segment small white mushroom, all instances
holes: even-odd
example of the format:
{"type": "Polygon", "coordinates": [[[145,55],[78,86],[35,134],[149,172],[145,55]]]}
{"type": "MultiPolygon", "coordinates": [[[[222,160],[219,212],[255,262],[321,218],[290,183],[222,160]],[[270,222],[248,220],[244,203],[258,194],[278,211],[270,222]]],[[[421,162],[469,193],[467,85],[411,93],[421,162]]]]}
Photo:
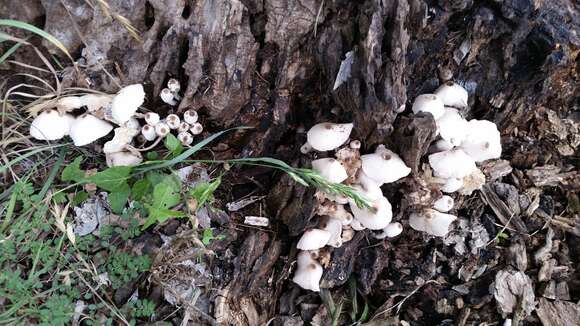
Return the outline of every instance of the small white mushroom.
{"type": "Polygon", "coordinates": [[[177,102],[174,98],[174,95],[169,88],[165,88],[161,90],[160,97],[163,102],[172,106],[174,106],[178,103],[177,102]]]}
{"type": "Polygon", "coordinates": [[[107,135],[113,128],[113,126],[107,122],[97,118],[92,115],[88,114],[81,116],[77,117],[71,125],[70,136],[74,142],[75,146],[83,146],[93,142],[98,139],[107,135]]]}
{"type": "Polygon", "coordinates": [[[455,146],[443,139],[439,139],[429,147],[428,152],[431,153],[435,153],[452,149],[455,146]]]}
{"type": "Polygon", "coordinates": [[[490,159],[500,158],[502,152],[500,133],[494,123],[486,120],[474,120],[469,120],[468,127],[468,131],[464,141],[463,142],[460,147],[477,162],[481,162],[490,159]]]}
{"type": "Polygon", "coordinates": [[[40,113],[32,122],[30,128],[30,135],[34,138],[40,140],[55,140],[60,139],[69,134],[71,124],[74,120],[73,116],[69,114],[61,114],[56,110],[51,110],[40,113]]]}
{"type": "Polygon", "coordinates": [[[327,217],[320,226],[320,228],[329,232],[330,233],[330,237],[328,241],[327,245],[337,248],[342,246],[342,229],[343,225],[341,220],[337,219],[338,218],[327,217]]]}
{"type": "Polygon", "coordinates": [[[374,235],[374,237],[378,239],[391,238],[395,237],[402,233],[403,229],[403,227],[401,223],[397,222],[392,222],[394,223],[389,223],[386,227],[381,230],[383,231],[379,233],[374,235]]]}
{"type": "Polygon", "coordinates": [[[445,183],[441,186],[441,191],[447,193],[452,193],[457,191],[463,187],[463,179],[461,178],[447,178],[449,179],[445,179],[445,183]]]}
{"type": "Polygon", "coordinates": [[[428,156],[429,163],[434,172],[435,176],[443,178],[462,178],[467,175],[469,175],[472,171],[476,169],[475,161],[462,150],[458,148],[455,148],[450,150],[432,154],[428,156]]]}
{"type": "Polygon", "coordinates": [[[311,145],[307,142],[301,146],[300,151],[302,154],[306,154],[312,151],[313,149],[311,145]]]}
{"type": "Polygon", "coordinates": [[[203,130],[203,126],[198,122],[197,122],[193,124],[192,125],[190,129],[190,130],[193,135],[196,135],[201,134],[203,130]]]}
{"type": "Polygon", "coordinates": [[[121,151],[122,152],[108,153],[106,155],[106,162],[108,167],[121,166],[134,166],[140,164],[143,160],[141,155],[139,152],[121,151]]]}
{"type": "Polygon", "coordinates": [[[363,172],[369,177],[380,184],[389,183],[396,181],[410,174],[411,170],[397,154],[385,148],[384,144],[379,146],[375,152],[376,153],[363,155],[361,157],[363,172]]]}
{"type": "Polygon", "coordinates": [[[293,277],[292,281],[304,289],[319,292],[320,290],[319,284],[323,273],[323,269],[320,263],[313,258],[311,253],[307,251],[300,251],[297,256],[297,264],[298,266],[293,277]]]}
{"type": "Polygon", "coordinates": [[[119,127],[114,129],[115,136],[109,141],[104,144],[103,148],[103,152],[107,154],[111,153],[120,152],[124,150],[128,144],[130,144],[133,138],[138,132],[133,129],[125,127],[119,127]]]}
{"type": "Polygon", "coordinates": [[[145,119],[146,123],[152,126],[153,126],[157,125],[160,121],[160,117],[159,114],[153,112],[149,112],[145,114],[145,119]]]}
{"type": "Polygon", "coordinates": [[[426,209],[425,211],[412,213],[409,218],[409,223],[412,228],[418,231],[422,231],[434,236],[443,237],[449,232],[449,225],[458,218],[453,215],[448,214],[439,212],[433,209],[426,209]]]}
{"type": "Polygon", "coordinates": [[[320,174],[326,180],[331,183],[340,183],[348,178],[347,173],[341,162],[333,158],[323,158],[316,160],[312,161],[312,169],[320,174]]]}
{"type": "Polygon", "coordinates": [[[148,124],[147,124],[143,126],[141,130],[141,133],[147,141],[152,141],[156,139],[158,135],[157,134],[154,126],[152,126],[148,124]]]}
{"type": "Polygon", "coordinates": [[[328,242],[331,236],[331,233],[325,230],[315,228],[309,229],[305,231],[300,239],[297,244],[297,248],[301,250],[316,250],[321,248],[325,246],[328,242]]]}
{"type": "Polygon", "coordinates": [[[84,105],[83,101],[81,97],[75,96],[66,96],[58,99],[56,103],[56,107],[61,110],[68,112],[72,111],[72,110],[80,108],[84,105]]]}
{"type": "Polygon", "coordinates": [[[368,229],[375,230],[382,229],[386,227],[391,221],[392,217],[392,208],[390,203],[386,197],[382,196],[372,202],[370,209],[364,208],[359,208],[354,201],[350,200],[350,207],[355,219],[359,221],[361,225],[368,229]]]}
{"type": "Polygon", "coordinates": [[[382,195],[381,184],[373,179],[366,175],[361,168],[357,173],[357,181],[358,185],[353,186],[356,190],[360,191],[367,199],[374,200],[378,199],[382,195]]]}
{"type": "Polygon", "coordinates": [[[188,146],[192,144],[193,142],[193,137],[189,132],[185,131],[186,132],[180,132],[177,137],[180,142],[184,145],[188,146]]]}
{"type": "Polygon", "coordinates": [[[135,135],[138,134],[138,133],[141,128],[141,126],[139,122],[135,117],[131,117],[128,121],[123,124],[123,126],[133,130],[135,131],[135,135]]]}
{"type": "Polygon", "coordinates": [[[189,131],[190,127],[191,127],[187,122],[183,121],[182,121],[177,129],[179,133],[189,131]]]}
{"type": "Polygon", "coordinates": [[[198,118],[198,114],[195,110],[191,109],[186,111],[185,111],[183,115],[184,121],[188,123],[189,124],[193,124],[197,122],[199,117],[198,118]]]}
{"type": "Polygon", "coordinates": [[[178,129],[180,125],[181,122],[179,116],[178,116],[175,114],[169,114],[166,118],[166,123],[169,127],[171,129],[178,129]]]}
{"type": "Polygon", "coordinates": [[[349,144],[350,148],[353,149],[360,149],[361,147],[361,142],[358,140],[352,140],[349,144]]]}
{"type": "Polygon", "coordinates": [[[454,204],[454,199],[449,196],[445,195],[440,198],[434,202],[433,207],[436,210],[440,212],[447,212],[451,210],[453,208],[454,204]]]}
{"type": "Polygon", "coordinates": [[[167,87],[172,93],[176,93],[180,91],[180,84],[178,80],[173,78],[170,78],[167,83],[167,87]]]}
{"type": "Polygon", "coordinates": [[[326,202],[320,205],[319,205],[316,211],[317,215],[324,216],[328,216],[337,219],[341,221],[342,225],[349,225],[353,220],[353,216],[345,209],[343,205],[331,202],[326,202]]]}
{"type": "Polygon", "coordinates": [[[319,123],[312,127],[307,133],[307,141],[314,150],[321,151],[327,151],[335,149],[347,141],[353,128],[353,124],[351,123],[338,124],[332,123],[319,123]]]}
{"type": "Polygon", "coordinates": [[[413,113],[426,112],[431,114],[435,120],[439,119],[444,113],[444,104],[442,100],[438,96],[434,94],[423,94],[416,97],[413,103],[412,109],[413,113]]]}
{"type": "Polygon", "coordinates": [[[449,143],[454,146],[458,146],[462,143],[466,136],[468,131],[468,123],[459,113],[457,109],[449,108],[445,108],[445,113],[436,122],[441,138],[449,143]]]}
{"type": "Polygon", "coordinates": [[[448,106],[458,108],[463,108],[467,107],[468,101],[468,93],[463,87],[452,81],[449,81],[439,87],[435,92],[441,99],[445,106],[448,106]]]}
{"type": "Polygon", "coordinates": [[[134,84],[128,86],[121,89],[113,99],[111,105],[111,111],[112,117],[117,124],[122,124],[129,120],[136,112],[139,106],[143,104],[145,97],[145,93],[142,84],[134,84]]]}
{"type": "Polygon", "coordinates": [[[169,126],[164,122],[159,122],[159,123],[155,125],[155,131],[157,135],[161,137],[165,137],[168,133],[169,135],[170,130],[169,126]]]}
{"type": "Polygon", "coordinates": [[[353,219],[353,220],[349,226],[355,231],[361,231],[365,229],[366,229],[361,223],[361,222],[355,219],[353,219]]]}

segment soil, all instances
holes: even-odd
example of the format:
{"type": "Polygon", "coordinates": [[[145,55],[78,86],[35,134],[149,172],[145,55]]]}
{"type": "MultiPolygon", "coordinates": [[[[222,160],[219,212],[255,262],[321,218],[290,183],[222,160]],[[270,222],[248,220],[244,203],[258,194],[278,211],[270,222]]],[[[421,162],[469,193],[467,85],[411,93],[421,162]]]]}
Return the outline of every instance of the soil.
{"type": "MultiPolygon", "coordinates": [[[[78,61],[78,71],[68,66],[61,75],[63,87],[87,87],[114,94],[122,84],[143,83],[147,94],[146,108],[164,114],[173,110],[156,96],[170,77],[180,80],[185,96],[175,111],[197,109],[206,128],[204,135],[240,125],[253,127],[224,136],[208,157],[223,158],[269,156],[306,168],[315,154],[300,155],[306,130],[319,121],[354,122],[353,138],[361,140],[364,153],[383,143],[400,154],[413,171],[412,176],[382,188],[393,204],[395,218],[406,228],[396,239],[377,240],[371,231],[358,232],[352,240],[332,252],[320,287],[329,289],[319,293],[302,290],[291,282],[299,234],[316,223],[314,190],[297,185],[287,175],[265,168],[233,167],[217,193],[216,209],[204,212],[220,238],[202,250],[185,222],[174,220],[155,227],[127,246],[138,246],[155,258],[150,275],[115,292],[113,296],[118,305],[126,301],[135,288],[159,304],[158,317],[178,325],[185,319],[192,325],[330,325],[333,312],[328,300],[343,304],[343,314],[335,324],[352,325],[349,315],[356,297],[359,317],[365,304],[369,305],[367,325],[497,325],[509,318],[513,325],[580,325],[580,199],[579,148],[580,144],[579,77],[580,17],[577,4],[569,0],[442,1],[318,0],[107,0],[112,15],[107,16],[99,5],[77,0],[10,0],[0,3],[1,16],[31,22],[59,38],[78,61]],[[503,159],[484,163],[487,186],[471,195],[455,197],[458,219],[447,238],[431,238],[409,228],[407,220],[409,210],[418,203],[425,154],[436,125],[430,116],[411,117],[410,104],[417,95],[431,92],[450,79],[464,86],[471,95],[466,117],[494,121],[502,133],[503,159]],[[350,75],[335,90],[335,83],[342,61],[352,56],[350,75]],[[268,228],[243,225],[244,216],[266,216],[270,221],[268,228]],[[227,211],[226,204],[256,195],[258,200],[236,211],[227,211]],[[141,41],[134,39],[115,15],[127,18],[140,33],[141,41]],[[179,263],[197,257],[194,264],[179,263]],[[200,289],[195,301],[190,295],[200,289]]],[[[34,65],[39,60],[32,51],[20,51],[14,60],[34,65]]],[[[1,73],[19,73],[25,68],[12,65],[1,73]]],[[[67,59],[48,43],[43,43],[52,53],[67,59]]]]}

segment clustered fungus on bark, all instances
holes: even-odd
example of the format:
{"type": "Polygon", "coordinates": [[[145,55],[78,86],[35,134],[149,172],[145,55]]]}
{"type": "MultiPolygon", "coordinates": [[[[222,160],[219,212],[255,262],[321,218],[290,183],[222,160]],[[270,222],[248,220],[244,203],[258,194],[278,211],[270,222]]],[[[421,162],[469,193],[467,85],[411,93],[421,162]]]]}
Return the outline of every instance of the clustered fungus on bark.
{"type": "MultiPolygon", "coordinates": [[[[330,183],[342,183],[350,186],[366,199],[368,207],[358,206],[354,199],[317,191],[316,196],[319,203],[315,213],[320,217],[317,227],[306,229],[297,244],[298,253],[296,270],[293,281],[305,290],[320,291],[320,281],[329,258],[327,246],[337,248],[353,238],[355,232],[367,229],[378,231],[376,238],[396,237],[404,230],[400,222],[392,222],[393,212],[391,203],[381,190],[382,185],[395,182],[410,175],[411,170],[399,155],[382,145],[378,145],[373,153],[360,155],[361,142],[357,140],[348,140],[355,125],[351,123],[337,124],[325,122],[317,124],[307,132],[307,142],[301,148],[301,153],[334,151],[334,157],[321,158],[312,161],[312,168],[330,183]]],[[[451,81],[442,85],[432,94],[418,95],[412,106],[412,112],[416,114],[420,112],[431,114],[436,122],[438,138],[431,144],[425,168],[424,175],[427,184],[443,193],[458,193],[468,195],[485,185],[485,176],[476,164],[486,160],[499,158],[501,154],[500,134],[495,124],[485,120],[466,120],[461,112],[468,106],[468,93],[463,87],[451,81]]],[[[454,198],[448,195],[442,195],[425,208],[410,208],[410,212],[404,212],[412,229],[438,237],[446,237],[452,222],[458,218],[450,213],[454,206],[454,198]]]]}

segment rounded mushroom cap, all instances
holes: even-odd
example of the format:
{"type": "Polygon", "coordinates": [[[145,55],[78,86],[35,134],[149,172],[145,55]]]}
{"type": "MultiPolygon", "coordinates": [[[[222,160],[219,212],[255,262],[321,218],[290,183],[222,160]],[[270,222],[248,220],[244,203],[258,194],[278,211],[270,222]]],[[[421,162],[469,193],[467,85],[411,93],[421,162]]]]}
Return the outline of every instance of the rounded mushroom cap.
{"type": "Polygon", "coordinates": [[[446,141],[453,146],[458,146],[462,143],[466,136],[468,132],[468,122],[460,115],[458,110],[451,108],[445,108],[445,112],[436,122],[441,138],[446,141]]]}
{"type": "Polygon", "coordinates": [[[457,191],[463,187],[463,179],[461,178],[449,178],[447,179],[446,179],[444,184],[441,187],[441,191],[447,193],[452,193],[457,191]]]}
{"type": "Polygon", "coordinates": [[[326,180],[331,183],[340,183],[348,178],[346,171],[341,162],[333,158],[324,158],[312,161],[312,166],[313,170],[319,173],[326,180]]]}
{"type": "Polygon", "coordinates": [[[65,110],[68,112],[75,109],[81,108],[84,104],[82,98],[78,96],[64,96],[66,97],[61,97],[56,103],[56,107],[60,109],[65,110]]]}
{"type": "Polygon", "coordinates": [[[435,176],[443,178],[462,178],[467,175],[469,175],[472,171],[476,169],[475,161],[462,150],[458,148],[455,148],[450,150],[432,154],[428,156],[429,163],[434,172],[435,176]]]}
{"type": "Polygon", "coordinates": [[[178,116],[175,114],[169,114],[166,118],[166,122],[170,129],[178,129],[181,123],[179,116],[178,116]]]}
{"type": "Polygon", "coordinates": [[[397,236],[402,233],[403,229],[403,228],[402,224],[398,222],[393,222],[395,223],[389,223],[383,230],[385,234],[386,237],[392,238],[397,236]]]}
{"type": "Polygon", "coordinates": [[[431,114],[435,120],[439,119],[444,113],[444,104],[442,100],[438,96],[434,94],[423,94],[416,97],[413,103],[412,108],[413,113],[426,112],[431,114]]]}
{"type": "Polygon", "coordinates": [[[386,197],[382,196],[372,202],[370,209],[363,208],[359,208],[354,201],[350,201],[350,207],[355,219],[359,221],[361,225],[368,229],[375,230],[382,229],[386,227],[391,221],[392,217],[392,208],[390,203],[386,197]]]}
{"type": "Polygon", "coordinates": [[[390,183],[398,180],[410,174],[411,170],[397,154],[387,149],[381,144],[374,153],[361,156],[362,165],[362,169],[365,175],[376,181],[378,184],[390,183]]]}
{"type": "Polygon", "coordinates": [[[312,127],[307,133],[307,142],[312,148],[318,151],[326,151],[333,150],[345,143],[348,139],[353,128],[353,123],[338,124],[330,123],[319,123],[312,127]]]}
{"type": "Polygon", "coordinates": [[[139,164],[143,161],[142,157],[139,152],[135,152],[135,153],[127,151],[123,151],[119,152],[111,153],[106,154],[106,162],[108,167],[121,166],[134,166],[139,164]]]}
{"type": "Polygon", "coordinates": [[[454,148],[453,144],[450,143],[443,139],[440,139],[438,140],[430,146],[428,152],[431,153],[435,153],[443,151],[446,151],[451,149],[454,148]]]}
{"type": "Polygon", "coordinates": [[[172,105],[172,106],[176,104],[177,103],[174,98],[174,95],[169,88],[165,88],[161,90],[160,96],[161,100],[167,104],[172,105]]]}
{"type": "Polygon", "coordinates": [[[468,127],[468,131],[466,136],[460,147],[477,162],[481,162],[490,159],[500,158],[502,149],[500,133],[496,125],[492,122],[485,120],[474,120],[469,120],[468,127]]]}
{"type": "Polygon", "coordinates": [[[121,89],[113,99],[111,105],[111,111],[112,117],[116,123],[120,124],[124,123],[130,119],[135,113],[139,107],[144,102],[145,94],[142,84],[134,84],[125,87],[121,89]]]}
{"type": "Polygon", "coordinates": [[[177,137],[180,142],[184,145],[188,146],[189,145],[193,142],[193,137],[189,132],[185,131],[184,132],[180,132],[177,137]]]}
{"type": "Polygon", "coordinates": [[[457,218],[456,216],[439,212],[433,209],[426,209],[425,211],[412,213],[409,218],[409,223],[412,228],[418,231],[422,231],[434,236],[444,237],[448,233],[449,229],[449,225],[457,218]]]}
{"type": "Polygon", "coordinates": [[[149,112],[145,114],[145,119],[146,123],[152,126],[154,126],[160,122],[160,118],[159,114],[153,112],[149,112]]]}
{"type": "Polygon", "coordinates": [[[197,122],[193,124],[192,125],[190,129],[190,130],[193,135],[197,135],[202,133],[203,129],[203,125],[202,125],[198,122],[197,122]]]}
{"type": "Polygon", "coordinates": [[[165,123],[163,122],[159,122],[159,123],[155,125],[155,131],[158,136],[163,137],[169,134],[170,130],[169,126],[165,123]]]}
{"type": "Polygon", "coordinates": [[[134,135],[138,134],[138,133],[141,128],[141,126],[139,122],[135,117],[131,117],[128,121],[123,124],[123,126],[133,130],[134,131],[134,135]]]}
{"type": "Polygon", "coordinates": [[[195,110],[191,109],[186,111],[185,111],[183,115],[184,121],[190,124],[193,124],[197,122],[199,117],[197,112],[195,110]]]}
{"type": "Polygon", "coordinates": [[[330,237],[327,244],[330,246],[337,248],[342,246],[342,228],[343,224],[341,220],[336,218],[328,217],[322,223],[319,227],[324,230],[328,231],[330,233],[330,237]]]}
{"type": "Polygon", "coordinates": [[[57,110],[51,110],[40,113],[32,122],[30,128],[30,135],[34,138],[40,140],[56,140],[62,138],[69,133],[72,121],[74,121],[74,117],[69,114],[65,114],[61,115],[57,110]]]}
{"type": "Polygon", "coordinates": [[[75,146],[83,146],[93,142],[98,139],[107,135],[114,127],[109,123],[97,118],[92,115],[88,114],[86,115],[77,117],[71,126],[70,132],[70,136],[74,142],[75,146]]]}
{"type": "Polygon", "coordinates": [[[297,248],[303,250],[314,250],[319,249],[325,246],[328,242],[331,236],[331,233],[325,230],[319,229],[307,229],[303,234],[297,244],[297,248]]]}
{"type": "Polygon", "coordinates": [[[152,141],[157,138],[157,134],[154,127],[151,125],[147,124],[142,127],[141,132],[144,137],[147,141],[152,141]]]}
{"type": "Polygon", "coordinates": [[[375,200],[382,196],[381,184],[376,181],[365,174],[362,169],[357,172],[357,181],[358,185],[354,185],[353,187],[362,193],[367,199],[371,200],[375,200]]]}
{"type": "Polygon", "coordinates": [[[107,94],[86,94],[82,96],[81,95],[80,99],[83,105],[87,107],[87,112],[94,112],[104,107],[107,107],[111,105],[114,96],[107,94]]]}
{"type": "Polygon", "coordinates": [[[454,199],[447,195],[445,195],[440,198],[434,202],[433,207],[436,210],[440,212],[447,212],[451,210],[453,208],[454,204],[454,199]]]}
{"type": "Polygon", "coordinates": [[[179,92],[180,88],[180,84],[178,80],[173,78],[172,78],[168,80],[167,85],[168,89],[172,92],[177,93],[175,92],[179,92]]]}
{"type": "Polygon", "coordinates": [[[459,108],[463,108],[467,107],[468,101],[468,93],[463,87],[452,81],[448,81],[439,87],[435,92],[441,99],[445,106],[447,106],[459,108]]]}
{"type": "Polygon", "coordinates": [[[293,277],[292,281],[304,289],[319,292],[320,290],[319,284],[322,277],[323,272],[323,268],[316,260],[312,258],[311,254],[307,251],[300,251],[297,257],[298,267],[293,277]]]}

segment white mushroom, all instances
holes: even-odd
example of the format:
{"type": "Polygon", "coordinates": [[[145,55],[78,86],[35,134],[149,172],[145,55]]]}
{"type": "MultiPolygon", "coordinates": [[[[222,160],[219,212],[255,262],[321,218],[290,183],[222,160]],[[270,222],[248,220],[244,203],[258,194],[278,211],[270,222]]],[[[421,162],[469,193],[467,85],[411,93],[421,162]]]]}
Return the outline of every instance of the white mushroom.
{"type": "Polygon", "coordinates": [[[143,126],[141,130],[141,133],[147,141],[152,141],[156,139],[158,135],[157,134],[154,127],[148,124],[147,124],[143,126]]]}
{"type": "Polygon", "coordinates": [[[436,210],[440,212],[447,212],[451,210],[453,208],[454,204],[454,199],[449,196],[445,195],[440,198],[434,202],[433,207],[436,210]]]}
{"type": "Polygon", "coordinates": [[[72,111],[72,110],[80,108],[84,105],[83,101],[81,97],[75,96],[66,96],[58,99],[56,103],[56,107],[61,110],[68,112],[72,111]]]}
{"type": "Polygon", "coordinates": [[[349,226],[355,231],[361,231],[365,229],[366,229],[361,223],[361,222],[355,219],[353,219],[353,220],[349,226]]]}
{"type": "Polygon", "coordinates": [[[451,149],[454,147],[453,144],[450,143],[443,139],[439,139],[429,147],[428,151],[429,153],[433,153],[450,150],[451,149]]]}
{"type": "Polygon", "coordinates": [[[444,113],[444,104],[442,100],[438,96],[434,94],[423,94],[416,97],[413,103],[412,108],[413,113],[426,112],[431,114],[435,120],[439,119],[444,113]]]}
{"type": "Polygon", "coordinates": [[[427,209],[421,212],[416,212],[411,214],[409,219],[409,223],[412,228],[418,231],[422,231],[434,236],[444,237],[449,231],[449,226],[457,217],[453,215],[448,214],[439,212],[433,209],[427,209]]]}
{"type": "Polygon", "coordinates": [[[457,109],[449,108],[445,108],[445,113],[436,122],[441,138],[446,141],[453,146],[458,146],[462,143],[465,138],[468,131],[468,123],[459,113],[457,109]]]}
{"type": "Polygon", "coordinates": [[[159,114],[153,112],[149,112],[145,114],[145,119],[146,123],[152,126],[153,126],[157,125],[160,121],[160,117],[159,114]]]}
{"type": "Polygon", "coordinates": [[[92,115],[88,114],[81,116],[77,117],[71,125],[70,136],[74,142],[75,146],[83,146],[93,142],[98,139],[107,135],[113,128],[113,126],[107,122],[97,118],[92,115]]]}
{"type": "Polygon", "coordinates": [[[328,123],[319,123],[312,127],[307,133],[307,142],[312,148],[318,151],[327,151],[335,149],[347,141],[353,128],[353,124],[351,123],[340,124],[328,123]]]}
{"type": "Polygon", "coordinates": [[[467,175],[469,175],[472,171],[476,169],[475,161],[461,149],[455,148],[450,150],[432,154],[428,156],[429,163],[434,172],[435,176],[443,178],[462,178],[467,175]]]}
{"type": "Polygon", "coordinates": [[[331,236],[331,233],[325,230],[313,228],[314,229],[309,229],[305,231],[300,239],[297,244],[297,248],[303,250],[316,250],[321,248],[325,246],[328,242],[331,236]]]}
{"type": "Polygon", "coordinates": [[[190,129],[190,130],[193,135],[196,135],[201,134],[203,130],[203,126],[198,122],[197,122],[193,124],[192,125],[190,129]]]}
{"type": "Polygon", "coordinates": [[[326,180],[331,183],[340,183],[348,178],[346,171],[341,162],[333,158],[323,158],[316,160],[312,161],[312,169],[320,174],[326,180]]]}
{"type": "Polygon", "coordinates": [[[374,154],[361,155],[362,167],[364,174],[380,184],[389,183],[396,181],[410,174],[411,170],[397,154],[385,148],[384,144],[379,146],[374,154]]]}
{"type": "Polygon", "coordinates": [[[87,112],[92,113],[90,112],[95,112],[101,109],[101,108],[110,107],[114,96],[107,94],[86,94],[79,98],[82,103],[82,106],[87,106],[87,112]]]}
{"type": "Polygon", "coordinates": [[[319,284],[323,273],[323,269],[319,262],[313,258],[311,253],[307,251],[300,251],[297,256],[297,264],[298,266],[296,270],[292,280],[303,289],[319,292],[320,290],[319,284]]]}
{"type": "Polygon", "coordinates": [[[155,131],[157,135],[161,137],[165,137],[168,133],[169,135],[170,130],[169,126],[164,122],[159,122],[159,123],[155,125],[155,131]]]}
{"type": "Polygon", "coordinates": [[[178,103],[177,102],[174,98],[174,95],[169,88],[165,88],[161,90],[160,96],[161,100],[167,104],[174,106],[178,103]]]}
{"type": "Polygon", "coordinates": [[[326,202],[320,205],[319,205],[316,211],[317,215],[324,216],[328,216],[337,219],[341,221],[342,225],[349,225],[353,220],[353,216],[345,209],[343,205],[331,202],[326,202]]]}
{"type": "Polygon", "coordinates": [[[342,229],[343,225],[341,220],[337,219],[338,218],[327,217],[325,221],[320,225],[321,229],[328,231],[330,233],[330,237],[328,241],[327,245],[337,248],[342,246],[342,229]]]}
{"type": "Polygon", "coordinates": [[[135,113],[139,107],[144,102],[145,94],[142,84],[133,84],[135,85],[130,85],[121,89],[113,99],[111,105],[111,111],[112,117],[117,124],[122,124],[129,120],[135,113]]]}
{"type": "Polygon", "coordinates": [[[494,123],[486,120],[470,120],[468,124],[468,131],[464,141],[461,145],[461,148],[477,162],[481,162],[490,159],[500,158],[502,149],[501,144],[500,133],[494,123]]]}
{"type": "Polygon", "coordinates": [[[392,217],[392,208],[390,203],[386,197],[382,196],[372,202],[370,209],[364,208],[359,208],[354,201],[350,200],[350,207],[355,219],[359,221],[361,225],[368,229],[375,230],[382,229],[386,227],[391,221],[392,217]]]}
{"type": "Polygon", "coordinates": [[[167,87],[172,93],[176,93],[180,91],[180,84],[178,80],[173,78],[170,78],[167,83],[167,87]]]}
{"type": "Polygon", "coordinates": [[[32,122],[30,128],[30,135],[34,138],[40,140],[55,140],[60,139],[69,134],[70,127],[74,117],[69,114],[61,114],[56,110],[51,110],[40,113],[32,122]]]}
{"type": "Polygon", "coordinates": [[[197,122],[199,117],[198,118],[198,114],[195,110],[191,109],[186,111],[185,111],[183,115],[184,121],[188,123],[189,124],[193,124],[197,122]]]}
{"type": "Polygon", "coordinates": [[[178,129],[180,125],[181,122],[179,116],[178,116],[175,114],[169,114],[166,118],[166,123],[169,127],[171,129],[178,129]]]}
{"type": "Polygon", "coordinates": [[[447,106],[459,108],[463,108],[467,107],[468,101],[468,93],[463,87],[452,81],[449,81],[439,87],[435,92],[441,99],[445,106],[447,106]]]}
{"type": "Polygon", "coordinates": [[[108,167],[121,166],[134,166],[140,164],[143,160],[141,155],[139,152],[121,151],[122,152],[108,153],[106,155],[106,162],[108,167]]]}
{"type": "Polygon", "coordinates": [[[190,127],[191,127],[187,122],[183,121],[184,122],[181,122],[178,128],[177,127],[178,132],[185,132],[189,131],[190,127]]]}
{"type": "Polygon", "coordinates": [[[395,237],[402,233],[403,229],[403,227],[401,223],[397,222],[392,222],[394,223],[389,223],[386,227],[381,230],[383,231],[377,234],[374,234],[374,237],[378,239],[391,238],[395,237]]]}
{"type": "Polygon", "coordinates": [[[184,132],[180,132],[177,137],[180,142],[184,145],[188,146],[192,144],[193,140],[193,137],[189,132],[185,131],[184,132]]]}
{"type": "Polygon", "coordinates": [[[365,174],[362,169],[357,172],[357,181],[358,185],[354,185],[353,187],[362,193],[366,198],[371,200],[375,200],[382,196],[381,184],[376,181],[365,174]]]}
{"type": "Polygon", "coordinates": [[[125,127],[119,127],[114,129],[115,136],[109,141],[104,144],[103,148],[103,152],[107,154],[112,153],[119,152],[125,150],[126,146],[131,143],[132,139],[138,132],[138,130],[133,129],[125,127]]]}
{"type": "Polygon", "coordinates": [[[441,191],[445,192],[446,193],[452,193],[457,191],[463,187],[463,179],[461,178],[447,178],[449,179],[445,179],[445,183],[441,186],[441,191]]]}
{"type": "Polygon", "coordinates": [[[135,131],[135,135],[138,134],[138,133],[141,128],[141,126],[139,122],[135,117],[131,117],[128,121],[123,124],[123,126],[133,130],[135,131]]]}

